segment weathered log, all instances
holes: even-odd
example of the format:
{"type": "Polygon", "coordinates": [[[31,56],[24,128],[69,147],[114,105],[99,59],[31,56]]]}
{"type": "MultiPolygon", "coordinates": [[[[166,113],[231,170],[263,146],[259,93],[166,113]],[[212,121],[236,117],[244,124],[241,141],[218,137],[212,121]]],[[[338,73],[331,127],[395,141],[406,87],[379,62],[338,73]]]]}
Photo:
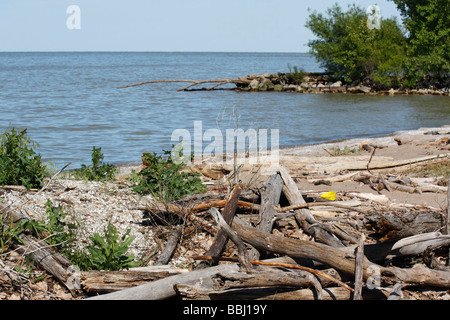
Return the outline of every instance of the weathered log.
{"type": "Polygon", "coordinates": [[[164,250],[158,259],[156,263],[156,265],[166,265],[170,260],[175,250],[183,232],[183,225],[178,225],[172,233],[167,242],[165,246],[164,250]]]}
{"type": "MultiPolygon", "coordinates": [[[[296,258],[311,259],[332,267],[343,272],[354,276],[355,268],[355,255],[347,248],[333,248],[324,244],[288,238],[271,234],[263,233],[252,227],[247,226],[239,219],[235,217],[232,228],[237,232],[238,236],[248,243],[259,249],[290,256],[296,258]]],[[[432,270],[422,266],[417,265],[410,269],[405,269],[394,267],[383,267],[372,262],[364,257],[363,280],[373,277],[373,273],[376,272],[379,279],[389,282],[393,281],[398,282],[402,281],[406,283],[417,283],[439,287],[450,287],[450,273],[441,271],[432,270]]]]}
{"type": "MultiPolygon", "coordinates": [[[[317,276],[324,287],[330,283],[334,283],[346,288],[350,291],[354,290],[341,281],[338,273],[332,268],[321,271],[306,267],[294,264],[294,260],[290,263],[271,262],[267,262],[255,260],[250,260],[250,263],[261,266],[280,267],[288,269],[293,269],[305,271],[313,274],[317,276]]],[[[233,258],[221,257],[199,256],[195,256],[194,259],[199,260],[225,261],[237,262],[237,259],[233,258]]],[[[283,257],[287,259],[289,257],[283,257]]]]}
{"type": "Polygon", "coordinates": [[[363,276],[364,252],[364,242],[365,238],[364,234],[361,234],[360,242],[358,247],[357,249],[355,263],[355,289],[353,299],[356,300],[362,300],[363,276]]]}
{"type": "MultiPolygon", "coordinates": [[[[69,281],[73,275],[74,271],[72,267],[72,263],[65,257],[57,253],[46,243],[31,236],[24,234],[20,234],[19,236],[23,243],[14,245],[16,251],[23,255],[31,255],[35,264],[50,274],[54,276],[57,281],[65,287],[70,290],[72,294],[75,294],[78,288],[70,281],[69,281]]],[[[0,204],[0,212],[5,213],[8,220],[12,217],[13,223],[23,220],[27,220],[28,218],[20,213],[12,209],[0,204]]]]}
{"type": "Polygon", "coordinates": [[[226,222],[223,217],[216,208],[211,208],[209,211],[211,215],[212,215],[221,231],[223,231],[227,237],[228,237],[234,242],[238,249],[239,256],[239,260],[241,264],[241,268],[247,272],[251,272],[253,267],[252,267],[246,247],[242,240],[239,238],[226,222]]]}
{"type": "Polygon", "coordinates": [[[281,176],[278,173],[271,176],[266,189],[262,195],[261,199],[260,218],[257,226],[260,231],[271,233],[273,225],[273,220],[276,213],[276,209],[275,208],[279,203],[283,186],[283,184],[281,176]]]}
{"type": "Polygon", "coordinates": [[[438,232],[431,232],[429,233],[420,234],[404,238],[397,241],[379,243],[366,245],[364,250],[368,259],[372,261],[382,261],[387,258],[391,258],[401,256],[424,254],[425,250],[433,250],[440,247],[445,246],[450,244],[450,235],[443,235],[438,232]]]}
{"type": "MultiPolygon", "coordinates": [[[[205,288],[197,285],[176,285],[176,289],[179,296],[185,300],[288,300],[292,301],[297,300],[317,300],[317,295],[314,289],[276,288],[254,288],[227,290],[217,290],[205,288]]],[[[352,293],[346,289],[341,287],[322,288],[322,300],[352,300],[352,293]]],[[[379,290],[368,290],[364,288],[362,294],[363,300],[385,300],[387,296],[379,290]]]]}
{"type": "MultiPolygon", "coordinates": [[[[269,180],[266,189],[261,197],[261,204],[259,213],[259,217],[257,225],[258,229],[264,232],[271,233],[272,231],[276,211],[275,207],[279,204],[280,199],[283,185],[281,177],[278,173],[274,173],[269,180]]],[[[254,260],[259,260],[260,256],[260,252],[254,248],[252,248],[249,253],[249,257],[254,260]]]]}
{"type": "MultiPolygon", "coordinates": [[[[303,230],[312,236],[318,241],[332,246],[339,247],[345,246],[335,237],[333,235],[330,229],[325,227],[314,218],[308,208],[304,208],[297,211],[296,212],[295,218],[298,224],[302,226],[303,230]]],[[[284,183],[284,193],[289,202],[293,206],[306,204],[302,196],[295,183],[287,171],[284,167],[280,166],[279,171],[284,183]]]]}
{"type": "MultiPolygon", "coordinates": [[[[110,293],[87,298],[86,300],[161,300],[171,298],[177,295],[173,285],[180,284],[191,285],[196,283],[201,279],[206,286],[209,282],[212,286],[212,277],[218,273],[227,272],[239,272],[239,268],[238,264],[223,264],[208,268],[204,268],[154,281],[135,287],[130,288],[115,292],[110,293]]],[[[276,261],[280,262],[291,261],[289,258],[278,258],[267,260],[270,261],[276,261]]]]}
{"type": "Polygon", "coordinates": [[[365,215],[364,220],[365,226],[375,231],[375,233],[380,239],[380,241],[396,241],[406,237],[423,233],[433,232],[441,230],[444,226],[443,217],[439,212],[431,211],[418,212],[417,211],[404,214],[389,213],[381,215],[377,214],[369,214],[365,215]]]}
{"type": "Polygon", "coordinates": [[[128,270],[114,271],[81,271],[79,275],[82,289],[89,294],[103,294],[118,291],[137,286],[142,285],[149,282],[158,280],[172,276],[189,272],[187,270],[165,265],[166,266],[153,266],[134,268],[128,270]]]}
{"type": "MultiPolygon", "coordinates": [[[[230,224],[235,214],[238,204],[238,200],[242,189],[239,185],[234,187],[228,199],[222,212],[222,216],[224,220],[227,224],[230,224]]],[[[213,243],[205,255],[215,256],[219,256],[221,253],[227,241],[228,237],[224,230],[219,230],[215,236],[213,243]]]]}
{"type": "MultiPolygon", "coordinates": [[[[317,300],[316,290],[310,289],[278,288],[255,288],[249,289],[219,290],[210,289],[199,286],[191,285],[176,285],[176,291],[181,298],[187,300],[269,300],[317,300]]],[[[349,300],[351,297],[351,293],[346,289],[338,287],[333,287],[331,288],[324,288],[322,291],[322,300],[349,300]]]]}
{"type": "MultiPolygon", "coordinates": [[[[286,271],[271,267],[258,267],[253,270],[252,274],[248,274],[239,272],[223,273],[219,273],[213,277],[213,286],[211,287],[202,286],[201,284],[198,284],[194,287],[201,288],[205,291],[210,290],[214,290],[214,292],[226,291],[233,289],[272,287],[282,288],[285,287],[291,287],[302,288],[314,287],[318,301],[322,299],[322,287],[317,278],[307,272],[299,270],[292,270],[286,271]]],[[[175,285],[175,289],[180,295],[180,292],[177,285],[175,285]]]]}

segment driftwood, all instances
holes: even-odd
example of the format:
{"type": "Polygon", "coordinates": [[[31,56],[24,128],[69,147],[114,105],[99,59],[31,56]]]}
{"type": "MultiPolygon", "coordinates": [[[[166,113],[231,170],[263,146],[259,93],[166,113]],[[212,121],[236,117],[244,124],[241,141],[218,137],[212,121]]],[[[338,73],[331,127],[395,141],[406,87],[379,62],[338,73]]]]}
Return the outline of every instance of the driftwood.
{"type": "Polygon", "coordinates": [[[234,243],[237,246],[239,255],[239,261],[241,264],[241,268],[248,273],[252,271],[252,266],[245,245],[241,239],[232,231],[230,227],[216,208],[211,208],[209,211],[215,220],[217,224],[220,229],[219,231],[223,231],[234,243]]]}
{"type": "MultiPolygon", "coordinates": [[[[261,200],[261,205],[259,213],[259,218],[257,224],[258,229],[264,232],[271,233],[273,227],[274,219],[276,212],[275,206],[279,203],[281,195],[283,185],[281,177],[277,172],[276,174],[272,175],[267,185],[266,189],[262,195],[261,200]]],[[[250,258],[255,260],[259,260],[260,256],[260,252],[254,248],[252,248],[249,254],[250,258]]]]}
{"type": "MultiPolygon", "coordinates": [[[[327,285],[331,283],[335,283],[347,289],[352,292],[353,289],[341,281],[340,282],[340,277],[337,272],[333,268],[322,271],[319,271],[314,269],[294,264],[293,265],[294,261],[290,263],[274,262],[267,262],[255,260],[248,261],[252,264],[262,266],[280,267],[288,269],[293,269],[305,271],[313,274],[317,276],[322,284],[323,286],[327,285]]],[[[224,261],[228,261],[237,262],[237,259],[231,258],[221,258],[206,256],[198,256],[193,259],[201,260],[224,261]]]]}
{"type": "Polygon", "coordinates": [[[83,271],[79,273],[79,278],[82,289],[89,294],[103,294],[118,291],[137,286],[153,281],[188,272],[188,270],[176,268],[171,266],[151,266],[147,267],[132,268],[128,270],[114,271],[83,271]]]}
{"type": "Polygon", "coordinates": [[[375,235],[378,235],[380,241],[396,241],[406,237],[423,233],[435,232],[441,230],[444,226],[443,217],[439,212],[431,211],[418,212],[416,211],[403,214],[390,213],[381,215],[377,214],[369,214],[365,215],[365,225],[375,231],[375,235]]]}
{"type": "MultiPolygon", "coordinates": [[[[317,300],[317,292],[313,289],[275,288],[260,288],[241,290],[237,289],[224,291],[225,290],[218,290],[206,289],[198,286],[188,285],[176,285],[176,288],[178,295],[187,300],[225,300],[229,299],[236,300],[289,300],[317,300]]],[[[341,287],[322,288],[322,300],[350,300],[352,296],[351,292],[341,287]]],[[[385,299],[385,296],[376,291],[370,290],[365,290],[363,293],[363,299],[385,299]]]]}
{"type": "Polygon", "coordinates": [[[231,83],[236,84],[245,84],[248,85],[252,81],[244,78],[233,79],[227,78],[225,79],[221,79],[199,80],[176,79],[157,80],[141,82],[133,84],[121,86],[118,88],[125,88],[138,86],[146,84],[158,83],[181,82],[191,83],[191,84],[182,88],[176,91],[181,91],[186,90],[194,86],[199,84],[212,83],[217,83],[207,90],[213,90],[219,86],[231,83]]]}
{"type": "Polygon", "coordinates": [[[183,231],[183,225],[178,225],[172,233],[168,240],[164,249],[157,262],[156,261],[156,265],[166,265],[170,260],[173,254],[182,235],[183,231]]]}
{"type": "MultiPolygon", "coordinates": [[[[305,231],[306,232],[314,237],[317,241],[337,247],[342,247],[343,245],[330,231],[315,219],[308,208],[304,208],[296,211],[295,218],[305,231]]],[[[301,206],[305,205],[305,201],[290,175],[284,167],[280,166],[278,169],[282,177],[284,184],[284,194],[293,208],[298,205],[301,206]]],[[[284,208],[284,210],[290,209],[292,208],[284,208]]]]}
{"type": "MultiPolygon", "coordinates": [[[[223,218],[226,224],[230,224],[233,218],[237,208],[237,203],[242,189],[238,184],[232,191],[222,213],[223,218]]],[[[214,256],[219,256],[221,253],[226,242],[228,238],[225,230],[219,230],[216,235],[213,243],[207,253],[207,255],[214,256]]]]}
{"type": "MultiPolygon", "coordinates": [[[[287,287],[302,288],[306,288],[313,287],[315,291],[318,300],[322,300],[322,286],[316,277],[315,277],[310,273],[299,270],[291,270],[287,271],[272,267],[258,267],[253,270],[251,274],[237,272],[225,273],[219,273],[213,277],[213,284],[210,288],[200,285],[191,286],[190,290],[192,298],[192,292],[198,291],[202,291],[202,295],[206,295],[210,296],[218,293],[219,292],[223,293],[223,290],[227,290],[255,288],[268,288],[272,287],[283,288],[287,287]]],[[[175,285],[175,289],[179,295],[188,292],[186,286],[182,285],[175,285]]]]}
{"type": "Polygon", "coordinates": [[[361,236],[360,243],[357,249],[355,262],[355,290],[353,299],[356,300],[362,300],[363,276],[364,254],[364,243],[365,237],[363,233],[361,236]]]}
{"type": "MultiPolygon", "coordinates": [[[[165,206],[165,209],[185,218],[186,222],[200,225],[213,231],[216,236],[220,229],[238,246],[239,259],[216,256],[202,256],[197,258],[219,262],[224,260],[234,262],[196,270],[183,274],[176,275],[116,292],[98,296],[91,299],[167,299],[177,295],[184,299],[231,299],[257,298],[294,299],[300,297],[304,299],[352,299],[389,298],[394,299],[401,296],[401,287],[406,284],[416,284],[450,289],[450,272],[431,269],[423,265],[416,265],[410,269],[383,265],[384,259],[389,257],[423,253],[449,244],[450,237],[435,231],[440,230],[445,233],[442,215],[436,212],[428,211],[371,215],[363,210],[365,222],[361,224],[378,233],[380,239],[389,233],[384,242],[372,243],[365,242],[365,235],[358,239],[337,228],[333,228],[323,223],[310,213],[309,207],[319,205],[328,206],[337,204],[331,203],[306,203],[297,187],[285,168],[280,167],[276,174],[272,176],[267,188],[268,193],[261,195],[272,201],[262,201],[261,205],[247,204],[239,200],[238,188],[233,191],[225,202],[217,201],[201,204],[197,207],[208,208],[219,225],[215,226],[191,211],[184,210],[177,205],[165,206]],[[340,237],[360,245],[352,246],[336,245],[329,240],[318,242],[291,238],[272,233],[272,223],[278,219],[284,219],[279,214],[287,209],[294,210],[297,223],[305,229],[310,228],[320,230],[329,237],[336,240],[340,237]],[[233,216],[236,209],[243,207],[259,208],[261,214],[268,209],[271,214],[267,216],[260,215],[259,224],[253,226],[233,216]],[[243,242],[261,252],[273,253],[285,257],[269,261],[249,260],[243,242]],[[277,190],[282,190],[291,206],[279,208],[280,195],[277,190]],[[324,269],[331,267],[338,272],[336,276],[324,275],[324,269]],[[341,279],[355,279],[354,288],[350,287],[341,279]],[[262,217],[265,217],[266,232],[260,229],[262,217]],[[230,207],[233,214],[225,222],[225,218],[230,207]],[[293,274],[291,268],[305,272],[293,274]],[[225,207],[221,216],[217,207],[225,207]],[[383,287],[394,285],[393,289],[384,290],[383,287]],[[292,260],[301,261],[302,265],[296,265],[292,260]],[[304,262],[315,267],[303,267],[304,262]],[[303,288],[312,285],[313,290],[303,288]],[[389,230],[388,225],[397,225],[389,230]]],[[[356,208],[344,205],[343,208],[350,211],[356,208]]]]}
{"type": "MultiPolygon", "coordinates": [[[[355,268],[355,257],[352,252],[346,249],[334,248],[330,246],[313,242],[287,238],[271,234],[263,233],[254,228],[247,226],[239,219],[235,218],[232,227],[237,233],[240,238],[259,249],[290,256],[294,258],[299,258],[315,260],[343,272],[354,276],[355,268]]],[[[391,278],[408,283],[417,283],[440,287],[450,287],[450,273],[428,269],[428,268],[418,265],[410,269],[404,269],[396,267],[384,267],[371,262],[366,258],[364,258],[363,276],[364,281],[373,276],[373,270],[379,271],[380,280],[392,281],[391,278]]]]}
{"type": "MultiPolygon", "coordinates": [[[[187,285],[192,285],[200,281],[205,284],[212,284],[212,277],[220,273],[231,272],[239,272],[239,268],[238,264],[221,264],[223,265],[214,266],[172,276],[138,286],[119,291],[87,298],[87,300],[159,300],[168,299],[176,296],[176,292],[174,289],[174,285],[184,284],[187,285]]],[[[276,262],[291,262],[292,260],[288,258],[278,258],[268,260],[266,261],[276,262]]]]}
{"type": "MultiPolygon", "coordinates": [[[[65,257],[57,253],[46,243],[42,240],[39,240],[29,235],[23,234],[18,235],[24,244],[15,244],[15,250],[23,255],[31,255],[35,264],[50,274],[73,294],[75,294],[78,288],[71,280],[75,271],[72,267],[72,263],[65,257]]],[[[12,216],[13,223],[16,223],[22,220],[26,220],[27,217],[16,211],[1,204],[0,205],[0,212],[6,214],[6,219],[10,220],[12,216]]]]}

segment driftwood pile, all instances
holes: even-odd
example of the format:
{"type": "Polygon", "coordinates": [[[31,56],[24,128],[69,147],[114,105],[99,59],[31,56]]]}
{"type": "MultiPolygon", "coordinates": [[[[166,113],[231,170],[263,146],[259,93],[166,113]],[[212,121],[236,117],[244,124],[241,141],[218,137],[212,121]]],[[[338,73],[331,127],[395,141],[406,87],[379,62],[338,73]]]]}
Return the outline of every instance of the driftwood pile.
{"type": "MultiPolygon", "coordinates": [[[[150,214],[166,214],[178,216],[180,222],[168,240],[157,262],[153,266],[113,272],[72,270],[69,261],[55,252],[41,241],[23,235],[24,244],[16,249],[33,254],[34,262],[51,274],[74,295],[85,294],[91,299],[164,299],[175,298],[200,300],[221,299],[279,299],[324,300],[393,299],[412,298],[406,293],[419,288],[433,288],[444,291],[450,289],[449,247],[450,243],[448,212],[409,208],[387,211],[381,206],[370,202],[366,205],[349,201],[327,201],[323,199],[308,199],[301,193],[292,177],[282,165],[257,192],[241,184],[235,185],[220,199],[205,201],[187,207],[180,203],[165,204],[156,202],[144,209],[150,214]],[[190,256],[198,264],[191,271],[167,265],[189,225],[210,234],[214,241],[202,255],[190,256]],[[317,207],[335,209],[336,214],[332,216],[312,214],[317,207]],[[236,248],[234,257],[225,253],[226,247],[236,248]]],[[[374,189],[408,187],[405,181],[396,181],[383,176],[360,172],[351,174],[352,179],[371,185],[374,189]]],[[[15,221],[27,218],[0,204],[0,211],[10,214],[15,221]]],[[[404,191],[420,193],[419,188],[404,191]]]]}

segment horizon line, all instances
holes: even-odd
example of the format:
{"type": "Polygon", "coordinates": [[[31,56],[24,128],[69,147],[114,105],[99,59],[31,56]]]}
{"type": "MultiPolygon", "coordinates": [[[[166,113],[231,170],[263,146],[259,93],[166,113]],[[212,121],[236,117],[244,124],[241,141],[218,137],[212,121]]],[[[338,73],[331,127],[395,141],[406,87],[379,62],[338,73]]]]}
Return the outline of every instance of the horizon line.
{"type": "Polygon", "coordinates": [[[252,54],[256,53],[283,54],[283,53],[290,54],[309,54],[309,52],[285,51],[224,51],[185,51],[171,50],[163,51],[165,50],[158,51],[136,50],[26,50],[28,51],[20,50],[11,50],[1,51],[0,49],[0,53],[247,53],[252,54]]]}

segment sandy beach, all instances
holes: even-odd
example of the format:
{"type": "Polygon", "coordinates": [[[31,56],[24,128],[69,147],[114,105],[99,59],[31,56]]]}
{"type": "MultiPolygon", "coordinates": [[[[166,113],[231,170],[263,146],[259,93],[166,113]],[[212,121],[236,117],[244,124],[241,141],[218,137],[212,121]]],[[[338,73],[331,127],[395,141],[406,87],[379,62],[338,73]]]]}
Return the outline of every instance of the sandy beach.
{"type": "MultiPolygon", "coordinates": [[[[450,125],[437,128],[423,128],[416,130],[396,132],[384,137],[338,141],[308,146],[289,147],[280,149],[279,165],[286,168],[304,197],[323,201],[322,193],[333,191],[336,195],[335,202],[357,207],[363,209],[378,208],[382,212],[400,210],[428,210],[444,213],[447,207],[447,176],[433,176],[433,172],[428,172],[426,165],[433,163],[448,166],[450,151],[450,125]],[[377,188],[380,184],[354,179],[359,174],[385,178],[392,188],[377,188]]],[[[120,165],[116,181],[106,182],[89,182],[57,177],[41,192],[1,188],[2,204],[25,215],[29,218],[39,220],[45,218],[46,202],[49,198],[55,205],[59,205],[82,225],[76,245],[85,246],[90,235],[96,232],[102,233],[107,222],[113,223],[121,234],[128,230],[136,237],[128,252],[151,266],[157,261],[174,226],[156,223],[148,209],[157,201],[151,195],[141,196],[132,191],[127,177],[131,171],[141,169],[141,164],[120,165]]],[[[213,236],[197,227],[186,226],[182,241],[174,252],[168,265],[183,270],[192,270],[198,263],[191,257],[204,254],[213,242],[213,236]]],[[[8,277],[0,272],[0,282],[8,287],[0,293],[0,299],[83,299],[86,293],[74,297],[60,284],[50,277],[38,286],[34,284],[25,295],[8,286],[8,277]]],[[[206,194],[188,197],[177,204],[189,206],[226,197],[230,179],[226,170],[221,175],[212,177],[206,163],[191,170],[203,173],[201,178],[208,187],[206,194]]],[[[244,166],[239,169],[240,182],[244,187],[243,196],[246,201],[259,201],[253,191],[265,184],[270,176],[267,172],[263,175],[251,166],[244,166]]],[[[340,215],[351,216],[348,211],[329,207],[311,208],[312,214],[318,217],[336,217],[340,215]]],[[[312,239],[300,229],[292,230],[291,221],[277,228],[279,233],[286,229],[286,235],[304,239],[312,239]]],[[[449,299],[448,293],[431,290],[428,294],[411,293],[409,298],[426,299],[449,299]]],[[[1,256],[5,266],[12,267],[24,258],[17,253],[13,253],[1,256]]],[[[236,254],[236,250],[228,244],[225,255],[232,256],[236,254]]],[[[200,216],[207,219],[203,212],[200,216]]]]}

